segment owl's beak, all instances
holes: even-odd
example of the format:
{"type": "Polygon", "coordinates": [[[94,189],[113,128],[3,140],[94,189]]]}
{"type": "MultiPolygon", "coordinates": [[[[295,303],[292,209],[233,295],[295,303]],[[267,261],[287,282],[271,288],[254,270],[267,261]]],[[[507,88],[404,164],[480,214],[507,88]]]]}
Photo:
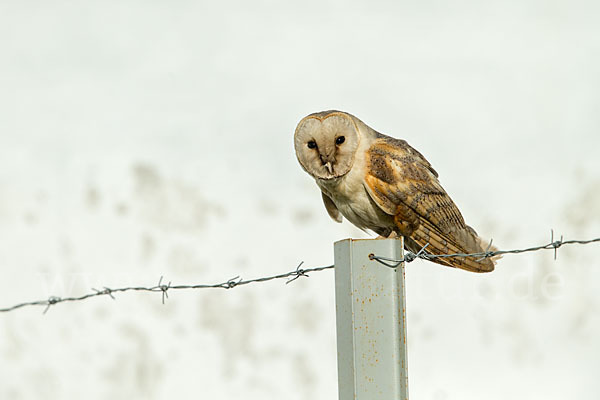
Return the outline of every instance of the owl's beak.
{"type": "Polygon", "coordinates": [[[330,174],[333,174],[333,170],[331,161],[324,164],[324,165],[330,174]]]}

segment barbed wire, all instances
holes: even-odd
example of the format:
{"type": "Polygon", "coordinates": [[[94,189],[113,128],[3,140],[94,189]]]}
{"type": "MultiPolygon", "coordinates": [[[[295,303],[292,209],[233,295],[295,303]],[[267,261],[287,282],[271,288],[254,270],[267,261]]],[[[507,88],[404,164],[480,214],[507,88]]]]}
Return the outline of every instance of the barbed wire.
{"type": "Polygon", "coordinates": [[[484,252],[472,253],[431,254],[426,252],[429,242],[425,245],[416,253],[406,250],[402,259],[394,259],[370,254],[369,259],[377,261],[381,264],[394,269],[404,262],[409,263],[418,258],[431,261],[440,258],[475,258],[479,261],[496,256],[508,254],[516,254],[550,249],[554,251],[554,260],[556,260],[557,254],[557,250],[564,245],[580,244],[582,245],[596,242],[600,242],[600,238],[585,240],[563,240],[562,234],[559,240],[554,241],[554,233],[552,229],[550,242],[546,244],[522,249],[506,250],[498,250],[490,251],[492,244],[492,239],[484,252]]]}
{"type": "Polygon", "coordinates": [[[209,284],[179,285],[172,285],[171,281],[164,283],[162,275],[156,285],[144,287],[143,286],[114,288],[104,287],[101,289],[92,288],[93,292],[77,297],[63,297],[51,296],[47,299],[20,303],[6,308],[0,308],[0,312],[9,312],[21,308],[31,306],[45,306],[44,315],[50,307],[60,303],[80,301],[95,297],[104,296],[108,296],[115,300],[114,294],[118,293],[134,291],[143,292],[156,292],[161,293],[163,305],[168,296],[168,292],[172,290],[213,289],[231,289],[237,287],[254,283],[264,282],[277,279],[283,279],[288,278],[286,285],[301,277],[309,277],[308,273],[320,271],[334,268],[334,265],[320,267],[306,268],[301,268],[304,262],[301,262],[295,270],[285,273],[264,277],[246,280],[238,276],[221,283],[209,284]]]}
{"type": "MultiPolygon", "coordinates": [[[[8,312],[18,309],[31,306],[44,306],[44,314],[53,306],[60,303],[82,301],[93,297],[108,296],[116,301],[114,294],[133,291],[142,292],[156,292],[161,293],[163,305],[168,296],[168,292],[174,290],[211,289],[232,289],[236,287],[279,279],[287,279],[286,285],[301,277],[309,277],[308,273],[334,269],[333,265],[309,268],[302,268],[303,261],[293,271],[254,279],[245,280],[238,276],[221,283],[209,284],[179,285],[172,285],[171,281],[164,283],[162,275],[157,284],[152,286],[141,286],[114,288],[104,287],[100,289],[92,288],[92,292],[76,297],[63,297],[51,296],[46,299],[21,303],[5,308],[0,308],[0,312],[8,312]]],[[[432,254],[425,252],[429,244],[424,245],[417,253],[406,250],[403,259],[394,259],[370,254],[368,258],[393,269],[404,263],[409,263],[417,259],[432,260],[438,258],[462,258],[471,257],[479,260],[505,254],[516,254],[544,250],[554,250],[554,259],[556,259],[558,249],[563,246],[577,244],[581,245],[600,242],[600,238],[585,240],[563,240],[562,234],[560,240],[555,241],[553,231],[551,231],[551,241],[546,244],[522,249],[490,251],[492,240],[484,252],[472,253],[432,254]]]]}

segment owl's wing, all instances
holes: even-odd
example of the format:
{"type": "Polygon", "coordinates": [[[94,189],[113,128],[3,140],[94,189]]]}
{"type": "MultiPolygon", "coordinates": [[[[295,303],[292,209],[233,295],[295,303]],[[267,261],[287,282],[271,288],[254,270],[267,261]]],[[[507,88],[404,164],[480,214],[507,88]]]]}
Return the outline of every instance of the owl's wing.
{"type": "Polygon", "coordinates": [[[339,223],[343,222],[342,221],[342,216],[333,201],[328,195],[323,192],[321,192],[322,194],[322,198],[326,209],[330,217],[335,221],[339,223]]]}
{"type": "MultiPolygon", "coordinates": [[[[377,205],[386,213],[392,216],[399,232],[406,238],[407,245],[412,251],[416,251],[428,243],[426,251],[432,254],[467,253],[476,253],[483,252],[482,242],[473,229],[466,225],[462,216],[455,204],[439,183],[437,173],[423,156],[404,141],[381,135],[368,150],[365,183],[366,190],[377,205]]],[[[438,258],[432,260],[438,263],[475,272],[488,272],[494,269],[493,259],[455,258],[438,258]]]]}

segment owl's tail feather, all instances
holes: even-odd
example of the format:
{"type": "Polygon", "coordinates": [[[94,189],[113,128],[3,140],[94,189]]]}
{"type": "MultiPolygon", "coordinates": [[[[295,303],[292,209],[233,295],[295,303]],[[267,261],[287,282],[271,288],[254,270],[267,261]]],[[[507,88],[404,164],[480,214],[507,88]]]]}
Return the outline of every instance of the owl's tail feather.
{"type": "MultiPolygon", "coordinates": [[[[458,230],[445,234],[427,220],[421,220],[418,228],[406,240],[406,247],[413,252],[418,252],[423,246],[427,245],[425,252],[434,255],[461,254],[485,253],[488,251],[496,251],[497,247],[491,246],[479,237],[473,229],[468,226],[464,229],[458,230]]],[[[432,258],[431,261],[442,265],[474,272],[489,272],[493,271],[497,260],[501,256],[485,257],[483,255],[480,257],[464,257],[456,256],[452,257],[432,258]]]]}

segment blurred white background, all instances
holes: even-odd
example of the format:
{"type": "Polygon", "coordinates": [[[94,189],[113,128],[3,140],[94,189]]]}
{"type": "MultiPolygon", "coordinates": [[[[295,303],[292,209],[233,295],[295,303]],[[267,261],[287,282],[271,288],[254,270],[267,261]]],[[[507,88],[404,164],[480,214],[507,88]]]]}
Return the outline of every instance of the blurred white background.
{"type": "MultiPolygon", "coordinates": [[[[593,1],[422,1],[418,2],[136,1],[0,1],[0,307],[41,298],[84,294],[92,287],[155,284],[162,274],[175,284],[219,282],[238,275],[248,279],[293,270],[302,259],[307,267],[332,264],[334,240],[365,235],[348,224],[332,223],[322,206],[319,191],[295,160],[292,137],[296,123],[307,113],[334,108],[351,112],[379,131],[408,141],[429,159],[470,225],[505,250],[549,242],[551,227],[566,239],[600,237],[600,3],[593,1]]],[[[286,285],[279,281],[229,290],[173,292],[163,306],[159,294],[126,294],[55,306],[42,316],[43,308],[31,308],[0,315],[0,399],[158,399],[169,398],[246,399],[336,399],[337,391],[333,271],[324,271],[286,285]]],[[[469,274],[418,260],[407,267],[407,283],[410,393],[413,399],[597,399],[600,394],[600,246],[561,248],[555,262],[551,251],[505,257],[492,275],[469,274]]]]}

